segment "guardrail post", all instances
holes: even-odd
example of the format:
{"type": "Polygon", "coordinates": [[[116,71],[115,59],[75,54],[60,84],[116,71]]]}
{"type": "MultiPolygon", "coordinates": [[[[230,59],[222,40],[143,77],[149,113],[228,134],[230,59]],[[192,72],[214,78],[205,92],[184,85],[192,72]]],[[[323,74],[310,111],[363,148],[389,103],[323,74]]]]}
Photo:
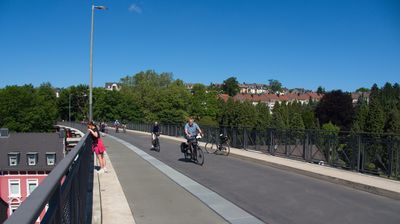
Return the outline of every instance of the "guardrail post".
{"type": "Polygon", "coordinates": [[[232,141],[233,147],[237,147],[237,132],[236,128],[231,128],[232,132],[232,141]]]}
{"type": "Polygon", "coordinates": [[[308,162],[310,162],[309,159],[309,136],[307,131],[305,131],[303,137],[303,159],[308,162]]]}
{"type": "Polygon", "coordinates": [[[289,157],[288,142],[288,130],[285,130],[285,154],[288,158],[289,157]]]}
{"type": "Polygon", "coordinates": [[[247,129],[245,128],[243,128],[243,149],[247,149],[247,142],[248,138],[247,133],[247,129]]]}
{"type": "Polygon", "coordinates": [[[270,147],[270,153],[271,155],[275,155],[274,148],[274,130],[271,129],[270,132],[270,144],[269,149],[270,147]]]}
{"type": "Polygon", "coordinates": [[[388,154],[389,156],[388,160],[389,158],[388,171],[388,177],[391,177],[392,175],[392,168],[393,156],[393,152],[392,148],[393,150],[392,144],[393,146],[393,142],[390,137],[389,140],[389,142],[387,142],[388,154]]]}

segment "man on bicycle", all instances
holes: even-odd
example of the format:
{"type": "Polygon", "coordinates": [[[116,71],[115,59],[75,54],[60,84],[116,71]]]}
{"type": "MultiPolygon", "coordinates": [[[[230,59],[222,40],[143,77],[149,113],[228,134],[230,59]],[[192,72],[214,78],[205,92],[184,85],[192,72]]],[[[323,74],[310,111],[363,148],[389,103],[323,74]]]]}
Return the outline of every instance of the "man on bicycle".
{"type": "Polygon", "coordinates": [[[115,120],[114,125],[116,133],[120,132],[119,131],[120,122],[117,120],[115,120]]]}
{"type": "Polygon", "coordinates": [[[152,128],[151,132],[152,140],[152,148],[156,147],[155,146],[155,141],[158,134],[159,136],[160,130],[160,128],[158,122],[155,122],[153,127],[152,128]]]}
{"type": "Polygon", "coordinates": [[[196,140],[196,136],[199,134],[203,135],[202,134],[202,132],[199,126],[195,123],[193,118],[190,118],[188,122],[185,126],[185,134],[190,151],[192,156],[193,156],[192,144],[193,140],[196,140]]]}

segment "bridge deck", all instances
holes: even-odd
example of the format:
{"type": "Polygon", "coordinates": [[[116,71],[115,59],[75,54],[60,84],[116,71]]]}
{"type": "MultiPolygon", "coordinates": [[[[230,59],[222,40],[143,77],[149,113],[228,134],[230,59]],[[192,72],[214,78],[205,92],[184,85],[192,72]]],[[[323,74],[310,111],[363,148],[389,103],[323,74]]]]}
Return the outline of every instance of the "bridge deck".
{"type": "Polygon", "coordinates": [[[192,195],[186,191],[147,162],[138,155],[122,144],[108,137],[103,138],[108,149],[108,156],[109,156],[122,187],[137,224],[172,223],[170,224],[205,223],[226,223],[223,219],[192,195]]]}
{"type": "MultiPolygon", "coordinates": [[[[287,171],[236,158],[213,155],[206,155],[204,167],[183,161],[177,141],[168,139],[161,139],[161,153],[150,151],[149,136],[145,134],[131,133],[111,134],[130,143],[213,191],[267,223],[395,223],[399,223],[400,217],[398,210],[400,206],[400,201],[372,194],[287,171]]],[[[138,169],[129,156],[135,156],[134,152],[126,150],[122,151],[114,151],[111,146],[110,157],[115,166],[120,179],[125,191],[132,195],[139,194],[142,189],[134,186],[135,180],[131,170],[138,169]]],[[[166,197],[161,187],[155,187],[151,181],[139,176],[139,182],[147,182],[152,186],[151,191],[159,197],[166,197]]],[[[168,217],[169,211],[159,216],[168,217]]],[[[149,203],[143,199],[143,204],[149,203]]],[[[216,223],[214,222],[205,222],[202,223],[216,223]]],[[[137,203],[132,199],[132,203],[137,203]]]]}

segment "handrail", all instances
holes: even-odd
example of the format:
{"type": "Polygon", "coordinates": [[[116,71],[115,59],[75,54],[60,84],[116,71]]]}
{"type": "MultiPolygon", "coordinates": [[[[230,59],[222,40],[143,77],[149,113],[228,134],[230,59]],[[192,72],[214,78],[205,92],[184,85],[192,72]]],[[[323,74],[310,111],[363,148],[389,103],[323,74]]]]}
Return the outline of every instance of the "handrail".
{"type": "MultiPolygon", "coordinates": [[[[51,201],[54,196],[59,197],[61,196],[54,195],[61,189],[61,182],[63,178],[67,175],[68,176],[67,172],[70,172],[80,164],[75,163],[79,156],[84,155],[84,151],[89,149],[86,144],[91,144],[91,139],[88,132],[82,139],[60,162],[34,191],[30,195],[9,218],[5,222],[5,224],[24,224],[35,223],[38,218],[45,207],[51,201]]],[[[50,204],[49,210],[52,209],[50,204]]]]}

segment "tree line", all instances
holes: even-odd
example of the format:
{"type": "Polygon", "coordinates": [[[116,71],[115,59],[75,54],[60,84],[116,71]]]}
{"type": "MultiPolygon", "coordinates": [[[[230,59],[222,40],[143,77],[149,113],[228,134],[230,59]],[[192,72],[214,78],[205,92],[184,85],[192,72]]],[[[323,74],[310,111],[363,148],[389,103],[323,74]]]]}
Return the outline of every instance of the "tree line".
{"type": "MultiPolygon", "coordinates": [[[[234,76],[225,80],[221,86],[197,84],[189,91],[182,80],[174,79],[172,73],[157,73],[152,70],[140,72],[134,75],[123,77],[120,81],[122,87],[120,91],[110,91],[100,87],[93,89],[93,114],[95,121],[112,121],[117,119],[124,123],[131,122],[143,122],[148,123],[156,121],[167,124],[179,124],[185,122],[189,116],[195,117],[201,125],[213,126],[246,127],[260,129],[270,128],[303,130],[308,129],[321,129],[333,131],[348,131],[382,133],[387,132],[400,134],[400,89],[399,84],[386,84],[380,88],[375,84],[371,87],[369,97],[362,97],[353,105],[351,94],[340,90],[327,92],[321,87],[317,88],[324,95],[320,101],[303,104],[299,102],[288,102],[275,103],[271,112],[267,104],[236,101],[230,98],[225,101],[218,97],[222,92],[232,96],[238,93],[238,82],[234,76]]],[[[53,87],[49,83],[45,83],[36,88],[31,85],[17,86],[10,86],[0,89],[0,126],[16,131],[49,131],[57,120],[65,120],[80,121],[88,118],[88,85],[82,85],[72,86],[61,89],[57,98],[53,87]]],[[[269,80],[271,92],[282,90],[282,84],[276,80],[269,80]]],[[[369,91],[363,87],[364,92],[369,91]]]]}

